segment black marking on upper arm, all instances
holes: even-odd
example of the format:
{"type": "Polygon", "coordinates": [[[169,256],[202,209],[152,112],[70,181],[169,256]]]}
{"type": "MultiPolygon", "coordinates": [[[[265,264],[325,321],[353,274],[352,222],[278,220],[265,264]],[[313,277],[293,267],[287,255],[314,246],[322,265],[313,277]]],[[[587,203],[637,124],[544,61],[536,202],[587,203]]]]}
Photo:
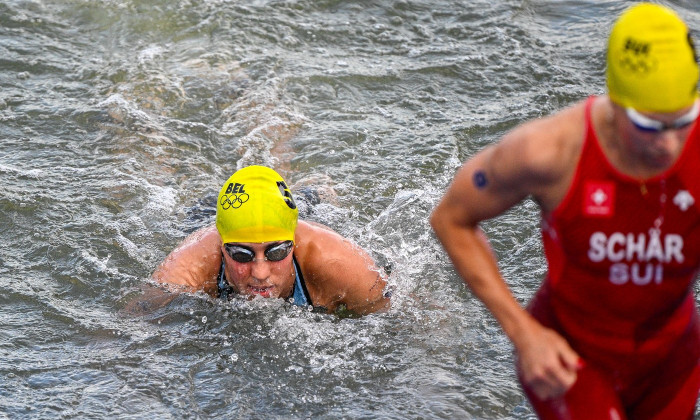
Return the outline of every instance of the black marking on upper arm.
{"type": "Polygon", "coordinates": [[[488,184],[488,180],[484,171],[482,170],[478,170],[474,173],[473,178],[474,185],[479,189],[484,189],[488,184]]]}

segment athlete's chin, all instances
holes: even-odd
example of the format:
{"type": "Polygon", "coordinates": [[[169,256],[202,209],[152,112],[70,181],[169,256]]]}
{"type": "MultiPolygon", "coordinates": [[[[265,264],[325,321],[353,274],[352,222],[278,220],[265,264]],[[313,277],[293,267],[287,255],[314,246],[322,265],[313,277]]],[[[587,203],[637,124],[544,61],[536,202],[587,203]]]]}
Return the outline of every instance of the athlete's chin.
{"type": "Polygon", "coordinates": [[[673,164],[674,160],[673,156],[671,154],[663,153],[659,153],[649,157],[646,162],[652,167],[658,169],[665,169],[669,167],[673,164]]]}

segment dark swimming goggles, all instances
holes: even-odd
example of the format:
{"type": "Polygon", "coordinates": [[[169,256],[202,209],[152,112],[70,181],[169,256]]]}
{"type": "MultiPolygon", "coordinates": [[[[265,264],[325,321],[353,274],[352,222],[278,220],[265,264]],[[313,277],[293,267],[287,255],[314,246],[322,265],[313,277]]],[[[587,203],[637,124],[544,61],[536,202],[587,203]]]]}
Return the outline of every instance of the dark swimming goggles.
{"type": "Polygon", "coordinates": [[[626,108],[626,114],[634,126],[641,131],[653,133],[659,133],[671,129],[681,129],[686,127],[694,122],[700,114],[700,103],[696,101],[692,108],[688,112],[677,119],[669,123],[667,123],[647,117],[632,108],[626,108]]]}
{"type": "MultiPolygon", "coordinates": [[[[235,261],[241,263],[246,263],[255,261],[255,252],[250,248],[235,244],[224,244],[224,248],[227,254],[235,261]]],[[[293,242],[289,240],[268,247],[264,252],[264,261],[271,261],[275,262],[280,261],[287,257],[293,248],[293,242]]]]}

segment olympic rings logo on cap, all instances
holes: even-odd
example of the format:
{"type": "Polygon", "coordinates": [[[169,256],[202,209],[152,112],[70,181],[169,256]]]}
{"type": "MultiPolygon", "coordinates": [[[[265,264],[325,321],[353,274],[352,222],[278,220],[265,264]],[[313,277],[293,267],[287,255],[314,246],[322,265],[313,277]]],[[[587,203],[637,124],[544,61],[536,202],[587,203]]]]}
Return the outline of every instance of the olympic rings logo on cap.
{"type": "Polygon", "coordinates": [[[635,58],[627,56],[620,59],[619,63],[620,67],[632,73],[643,75],[653,72],[657,69],[658,65],[658,61],[642,58],[635,58]]]}
{"type": "Polygon", "coordinates": [[[236,209],[241,207],[244,203],[248,201],[249,197],[248,193],[240,193],[238,194],[222,195],[220,199],[220,204],[223,210],[226,210],[230,208],[236,209]]]}
{"type": "Polygon", "coordinates": [[[651,43],[642,41],[629,37],[624,44],[620,53],[619,63],[620,67],[632,73],[641,74],[648,74],[656,70],[658,66],[658,60],[650,56],[652,47],[651,43]]]}

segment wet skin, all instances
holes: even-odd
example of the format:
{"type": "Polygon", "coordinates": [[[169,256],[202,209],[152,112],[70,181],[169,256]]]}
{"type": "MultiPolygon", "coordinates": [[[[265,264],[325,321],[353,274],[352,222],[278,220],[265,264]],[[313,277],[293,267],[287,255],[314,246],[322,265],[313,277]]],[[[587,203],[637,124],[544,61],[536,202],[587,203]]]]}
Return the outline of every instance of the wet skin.
{"type": "Polygon", "coordinates": [[[271,298],[287,297],[291,295],[294,283],[293,251],[283,259],[279,261],[273,261],[265,260],[264,251],[270,247],[281,243],[282,241],[260,243],[235,243],[239,245],[251,249],[255,254],[255,261],[241,263],[234,260],[228,255],[222,245],[222,253],[224,257],[226,279],[236,292],[243,295],[271,298]]]}

